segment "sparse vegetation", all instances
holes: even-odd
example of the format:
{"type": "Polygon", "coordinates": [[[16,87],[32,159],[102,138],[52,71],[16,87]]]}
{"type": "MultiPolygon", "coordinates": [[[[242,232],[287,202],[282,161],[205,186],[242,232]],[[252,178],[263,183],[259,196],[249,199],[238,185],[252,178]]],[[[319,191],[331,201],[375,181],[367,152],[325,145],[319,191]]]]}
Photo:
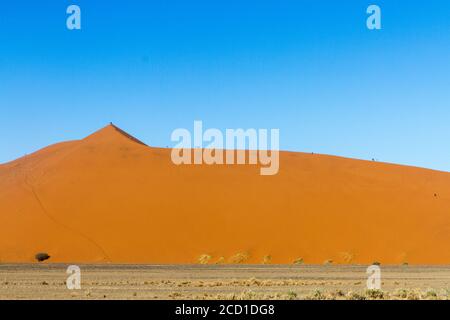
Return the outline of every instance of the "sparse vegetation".
{"type": "Polygon", "coordinates": [[[236,254],[230,258],[230,262],[233,263],[238,264],[243,263],[248,260],[249,256],[249,254],[245,252],[241,252],[236,254]]]}
{"type": "Polygon", "coordinates": [[[198,261],[201,264],[208,264],[212,257],[212,256],[207,254],[203,254],[199,256],[198,261]]]}
{"type": "Polygon", "coordinates": [[[381,299],[385,298],[385,295],[382,290],[372,289],[368,289],[370,290],[366,290],[366,296],[371,299],[381,299]]]}
{"type": "Polygon", "coordinates": [[[333,262],[333,260],[329,259],[324,261],[324,265],[331,265],[333,262]]]}
{"type": "Polygon", "coordinates": [[[232,300],[255,300],[259,298],[257,294],[251,290],[246,290],[242,292],[237,294],[232,294],[228,297],[232,300]]]}
{"type": "Polygon", "coordinates": [[[297,293],[293,291],[289,291],[287,294],[288,300],[293,300],[297,298],[297,293]]]}
{"type": "Polygon", "coordinates": [[[394,296],[404,299],[407,298],[408,295],[408,291],[404,289],[398,289],[394,292],[394,296]]]}
{"type": "Polygon", "coordinates": [[[302,258],[299,258],[295,259],[293,263],[297,265],[300,265],[304,263],[304,259],[302,258]]]}
{"type": "Polygon", "coordinates": [[[425,297],[427,298],[436,299],[438,296],[436,292],[434,290],[430,289],[425,293],[425,297]]]}
{"type": "Polygon", "coordinates": [[[409,291],[407,295],[407,299],[410,300],[420,300],[421,298],[421,297],[420,293],[419,293],[415,291],[409,291]]]}
{"type": "Polygon", "coordinates": [[[313,294],[311,295],[313,296],[307,297],[307,299],[312,300],[325,300],[328,298],[322,293],[323,292],[319,290],[315,290],[313,294]]]}
{"type": "Polygon", "coordinates": [[[366,300],[366,296],[357,292],[349,292],[346,297],[349,300],[366,300]]]}

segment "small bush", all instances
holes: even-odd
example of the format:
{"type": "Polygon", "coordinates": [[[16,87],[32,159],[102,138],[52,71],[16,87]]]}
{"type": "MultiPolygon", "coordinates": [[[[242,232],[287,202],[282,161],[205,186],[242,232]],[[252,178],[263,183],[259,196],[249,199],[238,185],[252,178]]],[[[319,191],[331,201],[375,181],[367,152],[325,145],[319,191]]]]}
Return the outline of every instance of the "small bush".
{"type": "Polygon", "coordinates": [[[51,257],[46,253],[37,253],[35,256],[35,258],[38,262],[42,262],[49,259],[51,257]]]}
{"type": "Polygon", "coordinates": [[[331,265],[333,262],[333,260],[329,259],[324,261],[324,265],[331,265]]]}
{"type": "Polygon", "coordinates": [[[374,265],[380,266],[382,264],[380,262],[376,261],[371,264],[374,265]]]}
{"type": "Polygon", "coordinates": [[[432,291],[431,289],[427,291],[425,295],[426,298],[429,299],[435,299],[437,298],[437,294],[433,289],[432,291]]]}
{"type": "Polygon", "coordinates": [[[303,264],[304,263],[304,259],[302,258],[298,258],[292,263],[299,265],[303,264]]]}

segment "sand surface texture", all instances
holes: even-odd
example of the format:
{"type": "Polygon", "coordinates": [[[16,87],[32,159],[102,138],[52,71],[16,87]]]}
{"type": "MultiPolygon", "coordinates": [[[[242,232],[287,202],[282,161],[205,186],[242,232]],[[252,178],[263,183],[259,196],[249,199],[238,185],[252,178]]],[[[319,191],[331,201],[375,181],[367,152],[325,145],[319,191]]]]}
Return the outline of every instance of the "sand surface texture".
{"type": "Polygon", "coordinates": [[[279,174],[272,176],[261,176],[259,165],[176,165],[171,162],[170,149],[151,148],[111,125],[81,140],[59,143],[9,163],[0,166],[0,262],[33,262],[35,253],[46,252],[51,256],[50,262],[121,263],[163,263],[168,264],[191,263],[291,263],[301,259],[305,263],[322,264],[326,261],[335,264],[370,263],[377,261],[383,264],[450,264],[450,174],[426,169],[323,155],[286,152],[281,152],[279,174]]]}

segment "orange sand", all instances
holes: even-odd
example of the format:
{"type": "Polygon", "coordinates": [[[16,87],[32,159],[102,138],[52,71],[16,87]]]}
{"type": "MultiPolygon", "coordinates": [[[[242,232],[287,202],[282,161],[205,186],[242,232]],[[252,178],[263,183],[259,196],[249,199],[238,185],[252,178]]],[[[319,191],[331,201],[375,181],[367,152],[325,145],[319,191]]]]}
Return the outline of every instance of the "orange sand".
{"type": "Polygon", "coordinates": [[[260,176],[259,165],[173,165],[170,158],[170,150],[148,147],[111,125],[82,140],[59,143],[17,160],[0,166],[0,262],[32,262],[37,251],[51,254],[50,262],[178,263],[196,263],[199,256],[205,254],[212,256],[210,264],[223,257],[227,263],[234,254],[243,253],[248,255],[247,263],[260,263],[265,255],[272,255],[272,263],[291,263],[299,257],[307,263],[323,263],[326,259],[338,263],[371,263],[450,264],[450,173],[397,165],[327,156],[288,152],[280,152],[280,172],[273,176],[260,176]]]}

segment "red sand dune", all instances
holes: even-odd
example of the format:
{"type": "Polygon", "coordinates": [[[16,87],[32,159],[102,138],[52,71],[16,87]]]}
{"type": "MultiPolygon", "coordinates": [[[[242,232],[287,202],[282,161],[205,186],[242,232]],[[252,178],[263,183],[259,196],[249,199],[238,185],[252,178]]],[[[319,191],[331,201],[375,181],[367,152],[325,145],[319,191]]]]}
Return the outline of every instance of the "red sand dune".
{"type": "Polygon", "coordinates": [[[450,264],[450,173],[397,165],[329,156],[287,152],[280,152],[280,172],[273,176],[261,176],[257,165],[173,165],[170,158],[170,150],[148,147],[113,126],[108,126],[82,140],[59,143],[17,160],[0,166],[0,262],[32,262],[37,251],[51,254],[50,262],[181,263],[196,263],[199,256],[205,254],[212,256],[210,264],[223,257],[227,263],[239,252],[248,255],[247,263],[260,263],[265,255],[272,255],[272,263],[291,263],[298,258],[303,258],[305,263],[323,263],[326,259],[338,263],[370,263],[378,261],[384,264],[450,264]]]}

